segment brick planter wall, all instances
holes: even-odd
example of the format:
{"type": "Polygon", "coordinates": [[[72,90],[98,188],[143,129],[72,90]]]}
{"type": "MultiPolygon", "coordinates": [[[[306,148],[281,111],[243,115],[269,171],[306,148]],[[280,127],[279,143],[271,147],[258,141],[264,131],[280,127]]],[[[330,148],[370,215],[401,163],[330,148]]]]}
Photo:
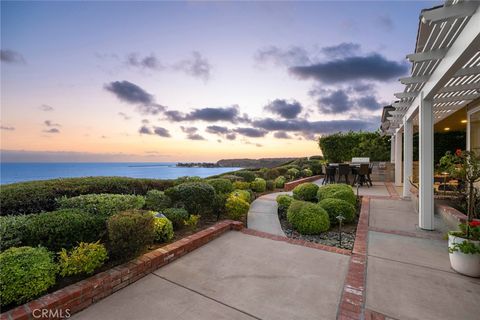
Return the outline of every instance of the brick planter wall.
{"type": "Polygon", "coordinates": [[[13,320],[28,319],[64,319],[77,312],[123,288],[145,276],[157,269],[211,241],[229,230],[241,230],[244,225],[238,221],[224,220],[208,228],[163,247],[147,253],[131,261],[108,270],[27,303],[0,315],[0,320],[9,319],[13,320]]]}
{"type": "Polygon", "coordinates": [[[323,177],[324,176],[319,175],[315,175],[315,176],[308,177],[297,180],[291,181],[292,182],[285,183],[284,188],[285,191],[290,191],[300,184],[307,182],[312,182],[317,180],[323,177]]]}

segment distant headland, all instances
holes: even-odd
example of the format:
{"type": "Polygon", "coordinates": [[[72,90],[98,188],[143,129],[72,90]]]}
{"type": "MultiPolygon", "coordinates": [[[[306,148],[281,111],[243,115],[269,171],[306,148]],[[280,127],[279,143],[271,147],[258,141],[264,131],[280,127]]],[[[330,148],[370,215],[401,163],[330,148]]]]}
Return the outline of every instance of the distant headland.
{"type": "Polygon", "coordinates": [[[269,158],[251,159],[246,158],[242,159],[224,159],[220,160],[215,163],[177,163],[177,167],[202,167],[206,168],[227,167],[255,168],[270,168],[278,166],[294,160],[298,158],[269,158]]]}

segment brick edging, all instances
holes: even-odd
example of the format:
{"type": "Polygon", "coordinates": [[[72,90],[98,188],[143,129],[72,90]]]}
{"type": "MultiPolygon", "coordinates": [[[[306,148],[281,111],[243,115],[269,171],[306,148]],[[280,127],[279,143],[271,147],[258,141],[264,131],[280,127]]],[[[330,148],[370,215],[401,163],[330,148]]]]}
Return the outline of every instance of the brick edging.
{"type": "Polygon", "coordinates": [[[389,194],[390,198],[395,199],[399,199],[401,198],[396,189],[393,183],[391,182],[384,182],[385,185],[389,194]]]}
{"type": "Polygon", "coordinates": [[[364,313],[366,293],[365,288],[366,278],[367,256],[368,220],[369,222],[370,198],[363,195],[361,208],[352,255],[349,262],[348,272],[346,277],[337,314],[337,320],[354,320],[361,319],[364,313]]]}
{"type": "Polygon", "coordinates": [[[300,184],[308,182],[312,182],[322,178],[322,175],[316,175],[314,176],[308,177],[300,179],[285,183],[284,186],[284,190],[286,191],[290,191],[300,184]]]}
{"type": "Polygon", "coordinates": [[[251,229],[242,229],[241,232],[245,234],[251,235],[272,240],[285,242],[290,244],[302,246],[321,250],[344,255],[351,256],[351,251],[344,249],[312,242],[298,239],[294,239],[283,236],[276,235],[272,234],[251,229]]]}
{"type": "Polygon", "coordinates": [[[192,251],[211,241],[229,230],[240,230],[244,227],[240,221],[224,220],[208,228],[170,244],[147,253],[133,260],[51,293],[1,314],[0,319],[20,320],[27,319],[61,319],[78,312],[147,275],[155,270],[192,251]],[[39,317],[40,313],[34,310],[49,310],[48,317],[39,317]]]}

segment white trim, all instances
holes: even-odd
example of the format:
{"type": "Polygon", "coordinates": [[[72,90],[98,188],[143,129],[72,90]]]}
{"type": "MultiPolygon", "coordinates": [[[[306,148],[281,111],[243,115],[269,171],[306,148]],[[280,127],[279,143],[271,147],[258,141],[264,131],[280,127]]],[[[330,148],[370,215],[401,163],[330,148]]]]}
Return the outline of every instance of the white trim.
{"type": "Polygon", "coordinates": [[[409,180],[412,175],[413,171],[413,120],[404,118],[404,135],[403,140],[404,149],[403,172],[403,198],[409,198],[411,194],[410,191],[410,184],[409,180]]]}
{"type": "Polygon", "coordinates": [[[398,186],[402,186],[402,132],[397,132],[395,139],[395,185],[398,186]]]}
{"type": "Polygon", "coordinates": [[[466,146],[468,151],[470,151],[471,146],[470,145],[470,140],[471,122],[471,117],[474,113],[479,112],[480,112],[480,105],[468,111],[467,112],[467,131],[466,133],[467,137],[467,141],[466,146]]]}

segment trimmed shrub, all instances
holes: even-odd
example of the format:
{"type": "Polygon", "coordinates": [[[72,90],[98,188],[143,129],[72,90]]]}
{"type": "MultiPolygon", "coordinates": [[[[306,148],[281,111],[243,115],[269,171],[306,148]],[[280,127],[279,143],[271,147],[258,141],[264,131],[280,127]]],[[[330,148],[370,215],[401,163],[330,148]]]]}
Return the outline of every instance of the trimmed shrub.
{"type": "Polygon", "coordinates": [[[201,216],[199,215],[190,215],[188,219],[184,220],[183,222],[185,226],[186,227],[190,230],[192,231],[196,230],[198,223],[199,220],[201,216]]]}
{"type": "Polygon", "coordinates": [[[16,248],[11,248],[0,254],[0,300],[3,307],[12,303],[19,304],[24,303],[46,292],[48,288],[55,284],[57,267],[54,263],[52,254],[44,248],[39,247],[35,248],[29,247],[20,247],[16,248]]]}
{"type": "Polygon", "coordinates": [[[316,201],[317,197],[317,192],[319,188],[319,186],[313,183],[307,182],[308,183],[303,183],[297,186],[293,189],[293,197],[298,200],[311,201],[316,201]]]}
{"type": "Polygon", "coordinates": [[[234,173],[234,175],[241,177],[247,182],[251,182],[255,180],[256,177],[254,173],[250,171],[245,170],[243,171],[238,171],[234,173]]]}
{"type": "Polygon", "coordinates": [[[331,198],[335,198],[344,200],[355,206],[356,204],[356,197],[352,189],[349,185],[345,184],[332,184],[328,185],[322,186],[318,189],[317,196],[318,200],[320,201],[324,199],[331,198]]]}
{"type": "Polygon", "coordinates": [[[221,194],[226,194],[231,192],[234,190],[232,182],[230,180],[223,178],[218,178],[216,179],[210,179],[206,181],[209,184],[215,189],[216,193],[221,194]]]}
{"type": "MultiPolygon", "coordinates": [[[[172,240],[174,236],[173,225],[171,221],[167,218],[161,217],[154,217],[154,223],[153,221],[155,236],[154,240],[159,243],[168,242],[172,240]]],[[[155,214],[154,211],[153,214],[155,214]]]]}
{"type": "Polygon", "coordinates": [[[287,211],[287,219],[288,221],[296,219],[295,218],[295,216],[297,216],[305,205],[309,204],[309,202],[298,200],[292,200],[290,204],[287,211]]]}
{"type": "Polygon", "coordinates": [[[52,211],[58,208],[56,199],[64,196],[71,197],[86,194],[101,194],[105,193],[114,194],[130,194],[145,195],[150,189],[164,190],[174,185],[174,180],[142,179],[119,177],[85,177],[82,178],[54,179],[50,180],[25,182],[3,185],[0,191],[0,201],[2,208],[0,215],[14,215],[38,213],[44,211],[52,211]]]}
{"type": "Polygon", "coordinates": [[[86,212],[97,215],[107,217],[122,211],[133,209],[141,209],[145,204],[145,198],[142,196],[116,194],[89,194],[70,198],[64,197],[58,200],[59,208],[62,209],[79,209],[86,212]]]}
{"type": "Polygon", "coordinates": [[[236,190],[232,192],[230,196],[236,196],[240,198],[246,202],[249,203],[253,200],[252,199],[250,192],[249,192],[245,190],[236,190]]]}
{"type": "Polygon", "coordinates": [[[3,251],[11,247],[18,247],[23,245],[25,226],[29,215],[19,215],[17,216],[0,216],[0,251],[3,251]]]}
{"type": "Polygon", "coordinates": [[[183,220],[188,219],[189,215],[187,211],[183,208],[168,208],[161,211],[162,214],[171,221],[172,225],[175,230],[180,229],[183,225],[183,220]]]}
{"type": "Polygon", "coordinates": [[[83,211],[72,209],[61,210],[39,214],[29,215],[21,235],[22,239],[22,244],[30,246],[43,246],[54,252],[58,252],[63,248],[68,249],[72,248],[81,242],[95,242],[100,239],[105,233],[105,220],[101,217],[95,216],[83,211]]]}
{"type": "Polygon", "coordinates": [[[178,178],[174,180],[174,186],[181,184],[187,183],[198,182],[204,182],[204,179],[200,177],[196,176],[181,176],[183,177],[178,177],[178,178]]]}
{"type": "Polygon", "coordinates": [[[169,196],[175,204],[183,206],[190,214],[211,213],[214,207],[215,193],[215,189],[210,185],[204,182],[191,182],[178,185],[165,191],[165,194],[169,196]]]}
{"type": "Polygon", "coordinates": [[[251,181],[251,189],[255,192],[260,193],[265,192],[266,188],[266,182],[264,179],[260,178],[256,178],[252,183],[251,181]]]}
{"type": "Polygon", "coordinates": [[[235,189],[246,190],[250,189],[250,183],[248,182],[241,181],[237,181],[233,183],[234,190],[235,189]]]}
{"type": "Polygon", "coordinates": [[[213,205],[213,212],[216,214],[217,220],[219,219],[221,215],[225,214],[225,207],[226,201],[229,195],[230,194],[220,194],[216,193],[213,205]]]}
{"type": "MultiPolygon", "coordinates": [[[[145,203],[144,208],[150,210],[156,211],[160,211],[167,208],[171,206],[171,199],[161,191],[157,190],[149,190],[145,198],[145,203]]],[[[141,209],[139,208],[126,208],[129,209],[141,209]]]]}
{"type": "Polygon", "coordinates": [[[277,168],[274,168],[267,170],[264,176],[265,179],[269,180],[273,180],[277,178],[280,174],[279,170],[277,168]]]}
{"type": "Polygon", "coordinates": [[[276,200],[279,214],[283,217],[285,216],[288,209],[290,205],[294,200],[293,197],[289,195],[284,194],[282,195],[277,196],[276,200]]]}
{"type": "Polygon", "coordinates": [[[305,177],[309,177],[313,175],[312,169],[311,171],[309,168],[305,168],[307,169],[303,169],[302,172],[302,176],[305,177]]]}
{"type": "Polygon", "coordinates": [[[286,183],[286,178],[284,176],[280,176],[276,178],[274,182],[275,182],[276,188],[283,188],[285,183],[286,183]]]}
{"type": "Polygon", "coordinates": [[[273,180],[267,180],[266,183],[266,190],[271,191],[275,190],[275,184],[273,180]]]}
{"type": "Polygon", "coordinates": [[[329,230],[330,224],[328,213],[321,207],[317,204],[307,203],[303,205],[298,213],[293,215],[287,215],[287,219],[292,225],[295,230],[302,234],[317,234],[329,230]]]}
{"type": "Polygon", "coordinates": [[[232,195],[227,199],[226,204],[226,211],[227,215],[230,219],[237,220],[241,220],[248,212],[250,207],[249,203],[245,201],[241,198],[237,196],[232,195]]]}
{"type": "Polygon", "coordinates": [[[356,211],[354,206],[348,202],[344,200],[332,198],[328,198],[319,202],[319,205],[324,209],[325,209],[329,216],[331,226],[332,225],[338,224],[337,216],[341,215],[345,218],[344,223],[352,222],[354,220],[356,211]]]}
{"type": "Polygon", "coordinates": [[[226,174],[219,177],[221,177],[221,178],[230,180],[232,183],[236,181],[243,181],[243,178],[232,174],[226,174]]]}
{"type": "Polygon", "coordinates": [[[135,210],[130,210],[112,216],[108,219],[107,224],[109,244],[109,249],[111,256],[118,259],[127,260],[136,256],[149,245],[152,244],[155,238],[154,221],[154,216],[147,211],[135,210]]]}
{"type": "Polygon", "coordinates": [[[301,172],[297,169],[295,168],[291,168],[287,170],[286,175],[290,180],[292,180],[298,177],[300,173],[301,172]]]}
{"type": "Polygon", "coordinates": [[[94,243],[87,243],[81,242],[78,246],[74,248],[69,252],[64,248],[59,254],[59,265],[60,273],[63,277],[80,274],[92,274],[97,269],[103,265],[108,258],[107,250],[104,245],[98,242],[94,243]]]}

